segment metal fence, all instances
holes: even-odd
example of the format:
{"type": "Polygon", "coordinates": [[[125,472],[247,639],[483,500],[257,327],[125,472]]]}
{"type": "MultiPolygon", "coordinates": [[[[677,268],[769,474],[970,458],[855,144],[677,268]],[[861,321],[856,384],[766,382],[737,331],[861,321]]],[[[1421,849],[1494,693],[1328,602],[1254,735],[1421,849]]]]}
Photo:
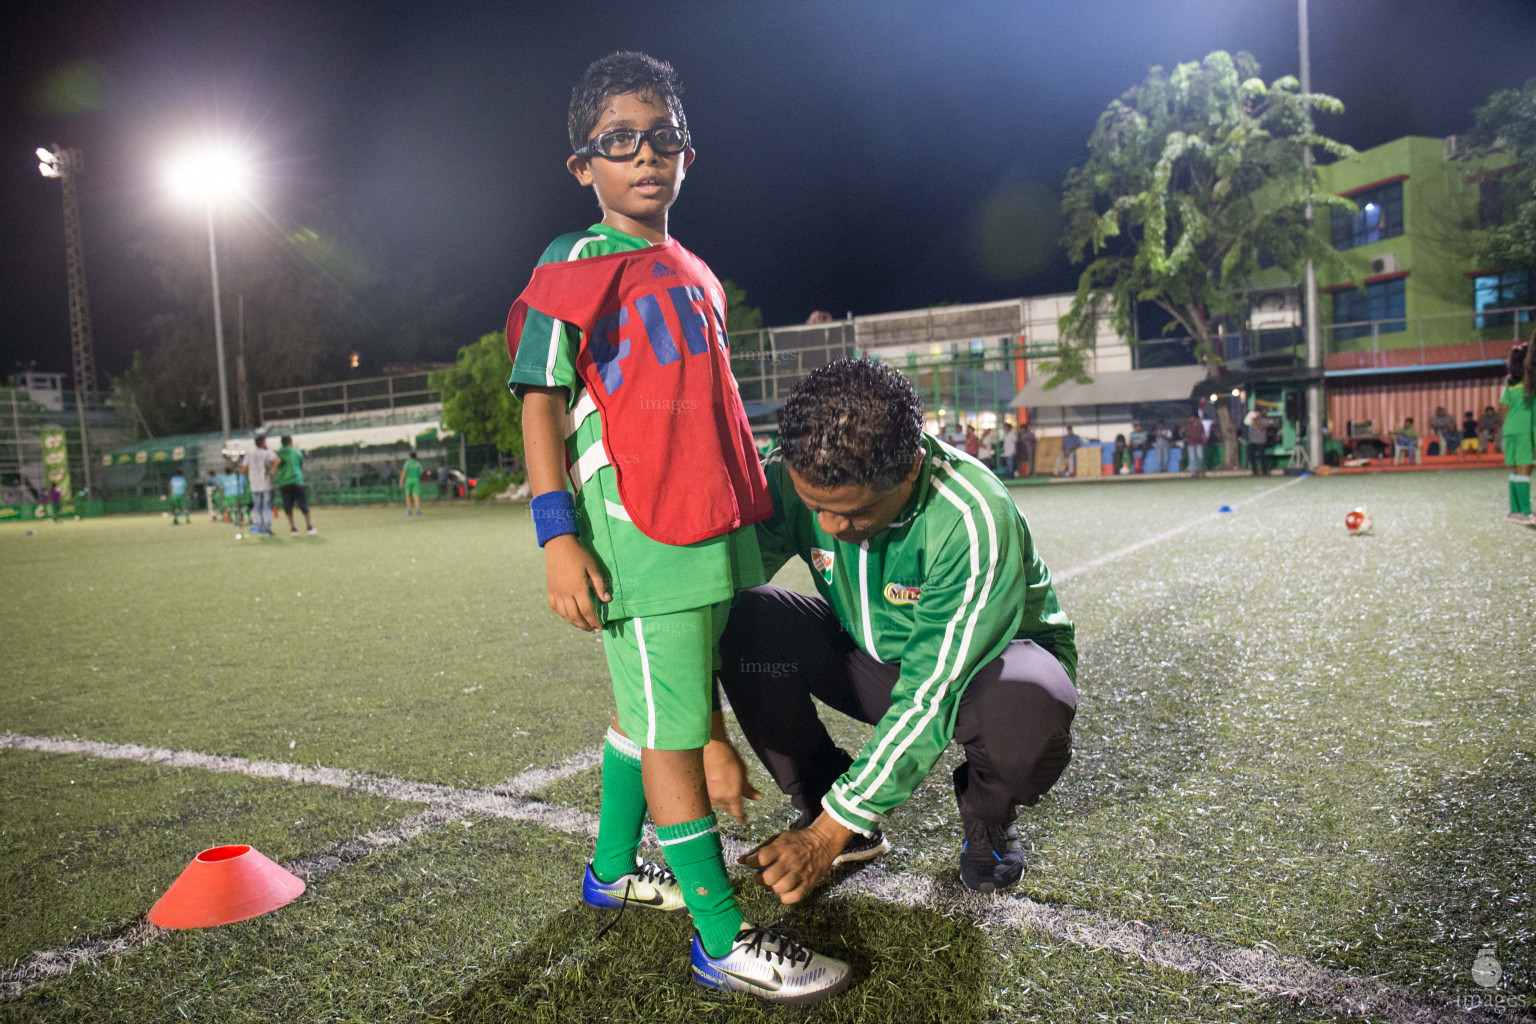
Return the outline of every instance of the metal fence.
{"type": "Polygon", "coordinates": [[[103,494],[99,454],[135,439],[132,411],[117,396],[92,394],[79,404],[73,391],[33,392],[20,388],[0,388],[0,506],[18,506],[35,502],[48,487],[44,480],[44,433],[61,428],[65,435],[65,449],[73,493],[99,497],[103,494]]]}
{"type": "Polygon", "coordinates": [[[259,421],[265,424],[275,420],[288,420],[322,416],[343,416],[348,414],[437,403],[441,401],[439,392],[429,387],[429,373],[412,373],[261,392],[258,396],[259,421]]]}
{"type": "Polygon", "coordinates": [[[939,417],[960,410],[1005,410],[1022,382],[1024,360],[1055,356],[1055,344],[1028,346],[1029,324],[1024,300],[1007,301],[846,318],[840,321],[775,328],[732,336],[732,368],[749,411],[763,414],[777,407],[809,372],[836,359],[861,356],[882,360],[906,374],[924,397],[930,416],[939,417]]]}

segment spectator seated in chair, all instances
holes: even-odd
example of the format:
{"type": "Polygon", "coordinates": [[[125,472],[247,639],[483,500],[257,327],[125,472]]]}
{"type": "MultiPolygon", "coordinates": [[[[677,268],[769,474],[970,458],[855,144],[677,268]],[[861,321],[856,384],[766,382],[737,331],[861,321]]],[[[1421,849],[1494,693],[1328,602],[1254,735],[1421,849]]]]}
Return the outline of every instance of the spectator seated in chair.
{"type": "Polygon", "coordinates": [[[1410,461],[1416,463],[1421,462],[1421,445],[1419,436],[1412,417],[1407,417],[1404,421],[1404,426],[1398,430],[1393,432],[1392,438],[1393,446],[1393,464],[1398,465],[1405,457],[1410,461]]]}
{"type": "Polygon", "coordinates": [[[1469,409],[1464,415],[1461,425],[1462,442],[1461,451],[1475,453],[1479,451],[1478,440],[1478,421],[1469,409]]]}
{"type": "Polygon", "coordinates": [[[1462,435],[1453,416],[1448,413],[1444,406],[1438,406],[1428,422],[1428,427],[1440,440],[1440,454],[1447,455],[1457,452],[1461,445],[1462,435]]]}

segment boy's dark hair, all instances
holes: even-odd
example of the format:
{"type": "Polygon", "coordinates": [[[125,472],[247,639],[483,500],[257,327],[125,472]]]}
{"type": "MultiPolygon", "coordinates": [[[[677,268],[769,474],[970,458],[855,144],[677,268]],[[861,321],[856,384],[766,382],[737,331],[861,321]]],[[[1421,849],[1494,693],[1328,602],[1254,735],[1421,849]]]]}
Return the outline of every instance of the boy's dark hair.
{"type": "Polygon", "coordinates": [[[409,454],[410,459],[417,459],[417,452],[413,449],[409,454]]]}
{"type": "Polygon", "coordinates": [[[568,114],[568,134],[573,151],[584,146],[601,117],[604,103],[613,96],[633,94],[663,102],[683,129],[687,124],[680,98],[682,88],[674,68],[668,63],[636,51],[620,51],[594,61],[574,88],[568,114]]]}
{"type": "Polygon", "coordinates": [[[289,435],[283,435],[280,440],[281,445],[285,447],[292,447],[292,437],[289,435]]]}
{"type": "Polygon", "coordinates": [[[867,485],[878,491],[889,490],[906,478],[921,450],[923,415],[921,399],[906,376],[885,364],[865,359],[842,359],[821,367],[800,382],[778,414],[782,457],[800,476],[816,487],[867,485]]]}
{"type": "Polygon", "coordinates": [[[1507,383],[1512,386],[1522,383],[1525,377],[1525,361],[1529,343],[1523,342],[1516,345],[1510,350],[1508,358],[1508,378],[1507,383]]]}

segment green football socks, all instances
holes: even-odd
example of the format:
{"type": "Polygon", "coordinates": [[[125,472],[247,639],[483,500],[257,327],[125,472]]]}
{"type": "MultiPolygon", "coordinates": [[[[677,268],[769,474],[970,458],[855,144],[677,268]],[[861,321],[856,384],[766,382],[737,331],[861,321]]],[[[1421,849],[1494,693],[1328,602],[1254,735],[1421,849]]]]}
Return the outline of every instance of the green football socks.
{"type": "Polygon", "coordinates": [[[1510,509],[1512,513],[1528,515],[1532,514],[1531,493],[1531,477],[1518,474],[1510,474],[1509,483],[1510,509]]]}
{"type": "Polygon", "coordinates": [[[592,864],[594,873],[600,881],[611,882],[636,869],[636,857],[647,809],[643,785],[639,747],[631,740],[610,727],[602,758],[601,801],[597,841],[592,864]]]}
{"type": "Polygon", "coordinates": [[[743,917],[734,898],[734,892],[727,876],[715,814],[683,824],[657,827],[657,836],[664,849],[668,866],[677,876],[684,900],[691,914],[705,951],[712,957],[724,956],[732,949],[735,938],[743,923],[743,917]]]}

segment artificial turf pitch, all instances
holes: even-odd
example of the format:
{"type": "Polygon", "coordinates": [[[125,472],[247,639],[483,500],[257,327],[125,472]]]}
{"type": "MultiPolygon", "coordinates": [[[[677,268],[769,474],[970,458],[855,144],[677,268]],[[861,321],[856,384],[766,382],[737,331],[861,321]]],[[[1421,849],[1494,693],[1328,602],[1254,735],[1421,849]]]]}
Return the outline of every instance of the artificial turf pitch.
{"type": "MultiPolygon", "coordinates": [[[[1042,902],[1310,961],[1443,1004],[1449,1000],[1536,1004],[1536,772],[1531,722],[1536,720],[1536,533],[1499,520],[1504,473],[1471,471],[1283,480],[1236,479],[1020,488],[1015,491],[1079,630],[1082,657],[1075,760],[1055,790],[1019,821],[1031,864],[1020,892],[1042,902]],[[1474,983],[1471,964],[1491,944],[1503,971],[1496,989],[1474,983]],[[1374,536],[1346,536],[1343,513],[1363,503],[1376,519],[1374,536]],[[1091,561],[1192,523],[1189,528],[1084,570],[1091,561]]],[[[7,595],[0,733],[136,744],[314,765],[478,790],[598,745],[611,704],[600,644],[550,614],[526,506],[429,507],[419,520],[394,509],[317,509],[320,537],[234,538],[234,527],[142,517],[0,526],[0,569],[7,595]]],[[[308,893],[276,914],[219,929],[164,934],[145,947],[30,987],[0,1005],[2,1020],[718,1020],[1322,1020],[1334,1011],[1047,936],[839,889],[787,910],[739,874],[750,919],[785,920],[816,949],[851,960],[860,979],[850,992],[811,1013],[700,992],[687,980],[687,922],[630,914],[599,941],[600,916],[579,904],[578,877],[590,840],[547,827],[475,815],[372,852],[311,882],[308,893]]],[[[0,749],[0,965],[112,931],[141,915],[199,848],[244,841],[282,862],[402,821],[422,805],[321,786],[84,756],[0,749]]],[[[947,782],[954,749],[889,824],[888,873],[954,886],[957,820],[947,782]]],[[[591,768],[534,794],[580,811],[596,809],[597,771],[591,768]]],[[[731,837],[757,842],[788,819],[787,802],[774,792],[731,837]]],[[[844,720],[835,727],[852,750],[866,730],[844,720]]],[[[792,565],[779,582],[808,590],[810,577],[792,565]]]]}

